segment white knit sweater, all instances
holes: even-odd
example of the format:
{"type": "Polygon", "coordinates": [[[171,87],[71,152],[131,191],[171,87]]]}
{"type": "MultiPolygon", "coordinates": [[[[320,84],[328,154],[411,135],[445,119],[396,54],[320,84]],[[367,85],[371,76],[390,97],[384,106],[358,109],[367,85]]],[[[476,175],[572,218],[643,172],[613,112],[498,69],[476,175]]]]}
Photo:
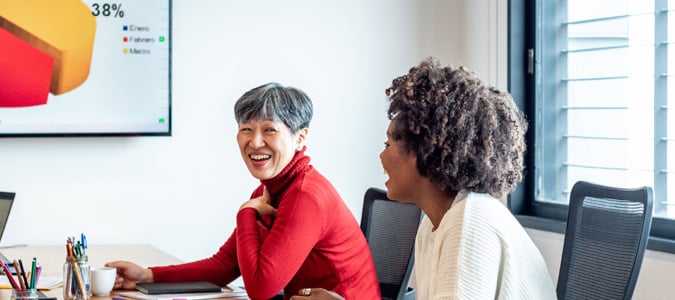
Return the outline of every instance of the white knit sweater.
{"type": "Polygon", "coordinates": [[[411,280],[411,286],[416,287],[416,299],[530,299],[537,300],[556,299],[555,290],[543,257],[525,231],[515,218],[499,200],[487,194],[460,192],[454,201],[451,208],[444,216],[439,226],[435,231],[428,217],[424,216],[417,233],[415,248],[415,264],[411,280]]]}

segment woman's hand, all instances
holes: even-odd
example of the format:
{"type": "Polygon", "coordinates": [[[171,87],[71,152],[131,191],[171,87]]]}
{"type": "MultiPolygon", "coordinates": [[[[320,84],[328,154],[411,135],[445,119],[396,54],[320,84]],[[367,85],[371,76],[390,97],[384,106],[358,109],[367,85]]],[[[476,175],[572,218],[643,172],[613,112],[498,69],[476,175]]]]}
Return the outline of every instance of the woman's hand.
{"type": "Polygon", "coordinates": [[[117,269],[117,275],[115,280],[114,289],[135,289],[136,283],[141,282],[153,282],[153,274],[151,270],[147,268],[144,268],[134,263],[126,261],[113,261],[105,264],[106,267],[113,267],[117,269]]]}
{"type": "Polygon", "coordinates": [[[264,188],[263,193],[260,197],[253,198],[245,202],[240,206],[240,210],[249,207],[256,209],[261,216],[272,215],[276,215],[277,209],[270,205],[271,198],[265,186],[264,188]]]}
{"type": "Polygon", "coordinates": [[[306,300],[310,299],[319,300],[343,300],[345,299],[333,291],[329,291],[322,288],[305,288],[298,291],[298,295],[295,295],[290,298],[290,300],[306,300]]]}

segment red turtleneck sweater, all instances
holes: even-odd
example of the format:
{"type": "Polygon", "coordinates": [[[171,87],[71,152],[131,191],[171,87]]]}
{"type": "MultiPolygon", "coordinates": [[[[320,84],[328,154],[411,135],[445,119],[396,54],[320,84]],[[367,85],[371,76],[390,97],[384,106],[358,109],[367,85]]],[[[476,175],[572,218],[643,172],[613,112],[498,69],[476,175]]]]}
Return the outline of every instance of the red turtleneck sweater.
{"type": "Polygon", "coordinates": [[[271,216],[261,217],[254,208],[243,209],[237,213],[237,227],[219,251],[210,258],[183,264],[151,268],[156,282],[194,281],[199,280],[208,281],[224,286],[241,275],[250,299],[265,299],[273,296],[283,289],[286,299],[297,293],[299,289],[309,287],[333,290],[347,299],[381,299],[378,281],[370,250],[357,222],[353,215],[329,181],[310,165],[310,158],[304,155],[304,148],[292,160],[274,179],[266,180],[253,192],[252,198],[262,195],[263,185],[267,187],[272,199],[272,205],[278,208],[275,218],[271,216]]]}

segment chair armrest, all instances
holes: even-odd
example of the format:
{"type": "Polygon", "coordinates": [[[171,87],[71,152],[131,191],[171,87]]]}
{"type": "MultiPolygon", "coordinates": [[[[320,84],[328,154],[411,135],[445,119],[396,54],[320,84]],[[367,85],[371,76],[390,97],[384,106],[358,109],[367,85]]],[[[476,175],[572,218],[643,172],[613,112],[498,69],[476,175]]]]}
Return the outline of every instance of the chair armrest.
{"type": "Polygon", "coordinates": [[[408,287],[404,295],[403,294],[402,300],[415,300],[416,296],[415,289],[411,287],[408,287]]]}

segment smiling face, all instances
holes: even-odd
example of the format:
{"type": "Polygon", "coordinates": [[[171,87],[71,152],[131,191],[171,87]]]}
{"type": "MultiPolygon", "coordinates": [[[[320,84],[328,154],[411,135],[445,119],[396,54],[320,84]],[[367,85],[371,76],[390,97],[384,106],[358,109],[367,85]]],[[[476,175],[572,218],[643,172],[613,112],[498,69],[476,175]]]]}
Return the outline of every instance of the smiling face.
{"type": "Polygon", "coordinates": [[[406,151],[403,140],[397,140],[393,138],[393,132],[395,125],[396,119],[391,121],[387,130],[387,138],[384,149],[380,154],[380,159],[385,173],[389,177],[385,184],[387,188],[387,194],[388,198],[401,202],[414,202],[414,196],[420,187],[420,183],[423,178],[419,173],[416,167],[417,160],[414,153],[406,151]]]}
{"type": "Polygon", "coordinates": [[[256,178],[261,180],[273,178],[278,175],[291,160],[297,151],[302,148],[308,129],[304,128],[293,134],[290,130],[283,122],[267,120],[252,120],[247,122],[240,122],[237,136],[237,140],[243,160],[252,175],[256,178]]]}

